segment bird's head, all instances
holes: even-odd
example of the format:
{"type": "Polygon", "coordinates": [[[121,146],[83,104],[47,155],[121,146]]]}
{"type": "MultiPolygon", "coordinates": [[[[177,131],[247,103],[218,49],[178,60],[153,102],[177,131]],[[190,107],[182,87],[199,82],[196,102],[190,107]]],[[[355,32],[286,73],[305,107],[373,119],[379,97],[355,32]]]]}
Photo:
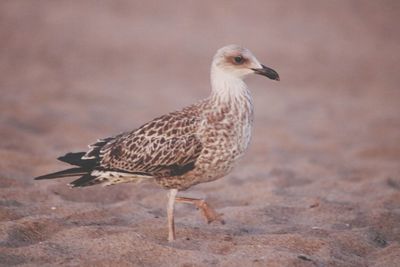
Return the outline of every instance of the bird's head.
{"type": "Polygon", "coordinates": [[[253,54],[247,49],[241,47],[237,45],[229,45],[219,49],[216,53],[213,59],[212,66],[212,72],[216,72],[235,77],[240,79],[244,79],[248,75],[253,73],[262,75],[267,77],[273,80],[280,80],[278,73],[274,70],[265,66],[259,62],[253,54]]]}

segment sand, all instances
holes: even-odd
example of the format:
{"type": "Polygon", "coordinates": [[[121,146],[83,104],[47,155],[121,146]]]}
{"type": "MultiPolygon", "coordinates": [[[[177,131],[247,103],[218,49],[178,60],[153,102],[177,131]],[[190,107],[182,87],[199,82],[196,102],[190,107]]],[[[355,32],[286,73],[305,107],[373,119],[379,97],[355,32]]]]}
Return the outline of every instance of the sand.
{"type": "Polygon", "coordinates": [[[400,11],[397,1],[260,1],[220,3],[205,1],[194,3],[171,2],[142,4],[124,1],[1,1],[0,9],[0,266],[337,266],[400,266],[400,95],[398,18],[400,11]],[[215,182],[199,185],[179,194],[185,196],[206,198],[224,217],[226,224],[205,223],[199,212],[191,206],[178,204],[176,213],[177,241],[170,243],[166,242],[166,191],[151,183],[138,185],[128,184],[71,189],[67,185],[72,179],[34,181],[32,177],[67,167],[55,159],[68,151],[80,151],[97,139],[135,128],[154,117],[182,107],[209,95],[209,64],[216,49],[228,43],[239,43],[251,49],[261,62],[277,70],[282,78],[279,83],[260,77],[251,77],[248,81],[254,98],[256,117],[251,148],[232,174],[215,182]]]}

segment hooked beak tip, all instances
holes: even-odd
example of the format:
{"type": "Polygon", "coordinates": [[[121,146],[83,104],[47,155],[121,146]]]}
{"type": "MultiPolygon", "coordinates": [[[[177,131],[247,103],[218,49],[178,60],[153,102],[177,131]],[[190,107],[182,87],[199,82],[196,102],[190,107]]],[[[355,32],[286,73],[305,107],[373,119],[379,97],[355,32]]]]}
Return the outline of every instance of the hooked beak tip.
{"type": "Polygon", "coordinates": [[[273,80],[280,81],[280,79],[279,75],[276,71],[271,68],[264,66],[266,65],[262,65],[261,64],[262,68],[252,69],[254,72],[254,73],[265,76],[273,80]]]}

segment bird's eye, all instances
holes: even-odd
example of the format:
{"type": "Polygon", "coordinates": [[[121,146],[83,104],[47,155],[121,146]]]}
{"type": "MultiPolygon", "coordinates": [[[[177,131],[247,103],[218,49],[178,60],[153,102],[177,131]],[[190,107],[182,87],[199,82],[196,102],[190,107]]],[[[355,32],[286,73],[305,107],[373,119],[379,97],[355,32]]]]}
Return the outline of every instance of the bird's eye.
{"type": "Polygon", "coordinates": [[[236,64],[242,64],[244,60],[242,56],[237,56],[233,58],[235,59],[234,60],[236,64]]]}

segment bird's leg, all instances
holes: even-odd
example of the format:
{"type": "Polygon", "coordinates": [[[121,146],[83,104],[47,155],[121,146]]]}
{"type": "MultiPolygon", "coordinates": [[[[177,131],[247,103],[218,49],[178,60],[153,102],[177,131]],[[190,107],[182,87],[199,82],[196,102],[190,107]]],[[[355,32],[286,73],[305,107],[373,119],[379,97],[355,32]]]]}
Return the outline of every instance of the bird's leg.
{"type": "Polygon", "coordinates": [[[178,191],[177,189],[170,189],[169,193],[168,194],[168,204],[167,208],[168,226],[168,241],[172,241],[175,240],[175,234],[174,215],[174,207],[176,195],[178,191]]]}
{"type": "Polygon", "coordinates": [[[184,197],[177,197],[174,199],[178,202],[192,204],[196,206],[197,208],[201,210],[202,214],[206,219],[207,223],[210,223],[214,221],[218,221],[222,224],[226,224],[222,218],[222,214],[216,212],[205,200],[201,199],[190,198],[184,197]]]}

